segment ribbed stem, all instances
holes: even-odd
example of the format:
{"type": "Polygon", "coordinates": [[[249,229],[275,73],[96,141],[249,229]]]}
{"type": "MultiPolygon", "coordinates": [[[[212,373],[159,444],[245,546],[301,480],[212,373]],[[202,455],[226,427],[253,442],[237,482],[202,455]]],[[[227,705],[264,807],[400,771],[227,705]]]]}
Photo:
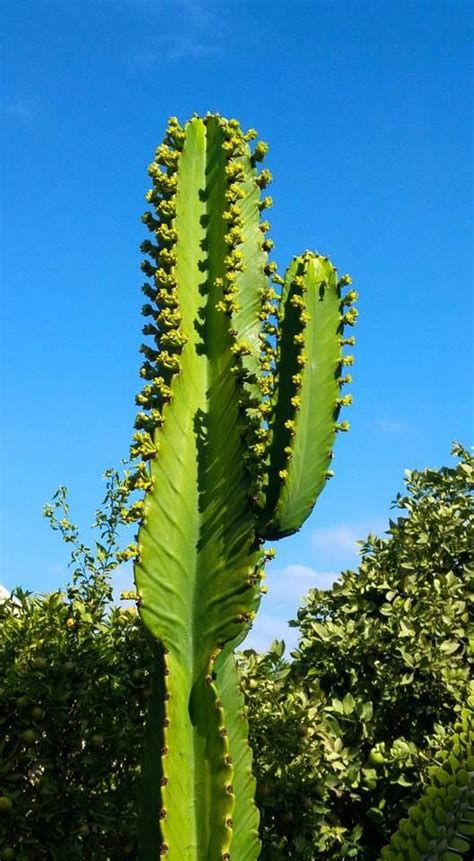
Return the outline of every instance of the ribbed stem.
{"type": "MultiPolygon", "coordinates": [[[[224,645],[243,638],[259,598],[259,582],[251,576],[262,558],[250,496],[253,477],[243,457],[247,421],[240,401],[244,392],[232,320],[240,257],[230,242],[225,214],[229,205],[228,193],[242,167],[226,153],[226,133],[218,120],[193,120],[187,125],[183,147],[172,180],[174,217],[164,236],[173,238],[172,250],[154,252],[158,263],[164,259],[167,270],[158,276],[168,286],[164,298],[179,321],[180,350],[166,358],[169,395],[151,442],[157,453],[151,464],[151,486],[145,498],[139,536],[140,557],[135,568],[142,620],[163,648],[164,682],[161,689],[162,703],[152,702],[146,745],[156,766],[156,739],[160,739],[161,762],[154,775],[145,763],[150,803],[142,818],[147,835],[142,852],[145,861],[161,856],[173,861],[221,861],[229,856],[234,827],[233,812],[235,801],[227,708],[234,724],[239,695],[224,684],[226,703],[220,695],[218,673],[214,679],[214,664],[224,645]],[[159,843],[152,822],[158,809],[159,843]],[[160,777],[159,808],[156,800],[157,773],[160,777]]],[[[252,795],[254,786],[250,778],[239,802],[239,810],[250,809],[247,818],[256,818],[252,795]]],[[[241,840],[249,859],[258,855],[256,827],[241,840]]],[[[163,364],[162,350],[144,352],[149,361],[163,364]]],[[[258,225],[259,214],[256,201],[251,211],[258,225]]],[[[245,724],[238,725],[238,748],[245,724]]],[[[146,372],[152,380],[154,369],[146,367],[146,372]]],[[[163,343],[163,334],[157,337],[159,349],[163,343]]]]}

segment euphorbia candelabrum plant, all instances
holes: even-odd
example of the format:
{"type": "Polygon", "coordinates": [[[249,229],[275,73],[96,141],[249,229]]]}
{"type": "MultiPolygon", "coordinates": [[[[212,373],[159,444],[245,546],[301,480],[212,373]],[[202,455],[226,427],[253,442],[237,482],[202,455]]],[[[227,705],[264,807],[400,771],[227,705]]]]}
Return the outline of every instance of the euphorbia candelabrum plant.
{"type": "Polygon", "coordinates": [[[244,705],[232,652],[247,634],[261,597],[265,561],[273,552],[263,550],[264,542],[295,533],[307,518],[328,477],[335,431],[348,429],[347,422],[337,422],[341,408],[352,400],[340,390],[351,378],[342,374],[353,359],[342,350],[353,342],[342,330],[355,321],[354,290],[341,294],[351,279],[339,277],[328,258],[309,251],[293,259],[283,280],[267,257],[272,245],[262,213],[272,201],[261,193],[271,179],[269,171],[257,169],[268,148],[251,130],[243,134],[237,121],[209,115],[193,118],[182,128],[174,117],[148,171],[154,183],[146,198],[153,208],[142,217],[153,237],[143,243],[147,322],[143,330],[153,341],[141,348],[145,358],[132,456],[141,460],[129,479],[130,490],[145,490],[144,499],[131,505],[124,517],[139,521],[135,568],[140,614],[156,656],[144,755],[139,839],[141,859],[167,858],[171,861],[251,861],[259,856],[258,822],[244,705]]]}

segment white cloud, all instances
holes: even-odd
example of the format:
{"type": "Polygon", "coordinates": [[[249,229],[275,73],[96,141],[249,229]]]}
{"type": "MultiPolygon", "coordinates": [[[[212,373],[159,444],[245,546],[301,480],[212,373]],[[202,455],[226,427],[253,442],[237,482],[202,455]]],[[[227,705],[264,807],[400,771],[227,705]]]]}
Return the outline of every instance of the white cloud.
{"type": "Polygon", "coordinates": [[[275,640],[284,640],[286,647],[286,656],[296,646],[298,634],[298,629],[290,628],[285,620],[278,619],[271,614],[260,612],[257,616],[252,629],[245,640],[238,648],[239,652],[245,649],[253,649],[260,652],[267,651],[271,643],[275,640]]]}
{"type": "Polygon", "coordinates": [[[386,417],[383,417],[376,420],[374,423],[378,430],[382,431],[384,433],[394,435],[401,435],[405,434],[411,430],[410,425],[405,422],[391,419],[386,417]]]}
{"type": "Polygon", "coordinates": [[[191,35],[176,33],[172,33],[157,39],[148,45],[141,45],[131,52],[130,56],[131,66],[136,69],[143,70],[150,70],[164,62],[171,60],[191,59],[218,54],[221,50],[216,45],[191,35]]]}
{"type": "Polygon", "coordinates": [[[216,13],[209,7],[209,3],[204,0],[173,0],[172,7],[168,0],[124,0],[125,4],[133,8],[138,11],[142,11],[148,17],[153,14],[160,17],[161,21],[165,20],[166,13],[171,11],[174,16],[183,22],[190,22],[200,29],[207,27],[216,21],[218,17],[216,13]]]}
{"type": "Polygon", "coordinates": [[[30,99],[23,97],[17,97],[3,102],[1,108],[4,115],[24,125],[28,125],[34,118],[34,113],[30,99]]]}
{"type": "Polygon", "coordinates": [[[334,571],[318,571],[309,566],[298,564],[291,564],[282,569],[272,570],[271,565],[267,567],[267,576],[264,582],[268,589],[268,593],[263,596],[260,610],[257,614],[253,627],[244,643],[238,649],[252,648],[258,651],[266,651],[274,639],[283,639],[287,647],[287,654],[296,646],[299,633],[298,629],[288,627],[288,620],[296,617],[298,608],[301,606],[303,597],[312,588],[325,589],[329,588],[339,575],[334,571]]]}
{"type": "Polygon", "coordinates": [[[267,574],[265,582],[269,592],[264,599],[273,605],[285,604],[291,615],[294,607],[299,606],[301,599],[310,588],[327,589],[337,577],[337,573],[332,571],[317,571],[311,567],[299,564],[291,564],[282,569],[272,570],[271,565],[267,566],[267,574]]]}
{"type": "Polygon", "coordinates": [[[365,539],[370,532],[378,534],[383,533],[387,527],[386,521],[381,518],[374,518],[373,520],[339,524],[335,526],[318,528],[311,533],[311,542],[320,558],[337,563],[338,567],[348,564],[356,564],[358,550],[357,541],[365,539]]]}
{"type": "Polygon", "coordinates": [[[223,49],[225,16],[220,8],[218,15],[205,3],[200,0],[174,0],[172,7],[165,2],[157,2],[157,0],[125,0],[131,5],[147,14],[160,12],[160,22],[161,32],[150,37],[145,43],[141,42],[131,49],[129,57],[132,67],[139,69],[150,69],[164,62],[192,59],[221,54],[223,49]]]}

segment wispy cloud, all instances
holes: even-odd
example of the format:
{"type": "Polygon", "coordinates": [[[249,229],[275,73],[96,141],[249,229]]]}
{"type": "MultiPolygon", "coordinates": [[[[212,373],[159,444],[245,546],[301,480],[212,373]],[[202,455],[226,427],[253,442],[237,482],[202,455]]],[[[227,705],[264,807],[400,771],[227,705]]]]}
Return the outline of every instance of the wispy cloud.
{"type": "Polygon", "coordinates": [[[15,98],[7,99],[1,103],[1,111],[5,118],[9,118],[17,123],[24,125],[30,124],[35,119],[35,113],[32,106],[31,100],[25,97],[17,97],[15,98]]]}
{"type": "Polygon", "coordinates": [[[179,9],[183,18],[192,23],[197,28],[201,30],[216,25],[222,17],[222,5],[219,5],[219,15],[211,8],[212,4],[207,0],[174,0],[175,8],[179,9]]]}
{"type": "Polygon", "coordinates": [[[406,422],[398,420],[394,420],[386,417],[376,419],[374,423],[378,430],[384,433],[392,435],[403,435],[411,431],[411,426],[406,422]]]}
{"type": "Polygon", "coordinates": [[[208,4],[199,0],[177,0],[171,5],[167,2],[156,2],[156,0],[124,0],[128,4],[149,14],[160,15],[160,33],[151,35],[148,41],[132,48],[129,57],[132,67],[139,69],[150,69],[164,62],[199,58],[222,54],[223,34],[225,22],[225,11],[220,7],[218,15],[208,4]]]}
{"type": "Polygon", "coordinates": [[[337,578],[337,573],[333,571],[318,571],[309,566],[298,564],[290,564],[284,568],[272,570],[269,565],[265,583],[269,592],[263,596],[261,608],[257,615],[252,629],[241,648],[253,648],[259,651],[266,651],[273,640],[278,639],[283,639],[287,647],[287,652],[296,646],[299,634],[298,629],[288,627],[288,620],[296,617],[297,611],[301,605],[303,597],[311,588],[328,589],[337,578]]]}
{"type": "MultiPolygon", "coordinates": [[[[128,6],[137,11],[141,11],[148,16],[153,15],[163,20],[170,11],[176,16],[182,19],[190,20],[198,27],[205,27],[210,25],[218,17],[209,0],[173,0],[172,4],[169,0],[123,0],[124,5],[128,6]]],[[[115,4],[116,0],[112,0],[115,4]]]]}
{"type": "Polygon", "coordinates": [[[149,45],[138,48],[133,52],[132,61],[135,66],[150,69],[164,61],[196,58],[219,53],[219,49],[216,45],[188,34],[176,32],[168,34],[152,41],[149,45]]]}
{"type": "Polygon", "coordinates": [[[338,567],[347,564],[353,564],[356,560],[358,549],[357,542],[364,539],[371,532],[379,534],[386,530],[387,524],[383,518],[374,518],[373,520],[339,524],[331,527],[316,528],[311,535],[311,542],[317,553],[319,558],[337,563],[338,567]]]}
{"type": "Polygon", "coordinates": [[[265,582],[269,590],[265,601],[274,606],[284,604],[288,613],[292,613],[300,602],[303,595],[311,588],[318,588],[323,589],[328,588],[337,577],[337,573],[333,571],[318,571],[309,566],[298,564],[294,564],[273,571],[269,565],[265,582]]]}
{"type": "Polygon", "coordinates": [[[298,630],[289,627],[286,621],[278,618],[271,614],[260,612],[252,629],[249,633],[245,641],[239,647],[239,651],[246,649],[253,649],[257,651],[267,651],[271,643],[275,640],[284,640],[288,651],[296,646],[298,635],[298,630]]]}

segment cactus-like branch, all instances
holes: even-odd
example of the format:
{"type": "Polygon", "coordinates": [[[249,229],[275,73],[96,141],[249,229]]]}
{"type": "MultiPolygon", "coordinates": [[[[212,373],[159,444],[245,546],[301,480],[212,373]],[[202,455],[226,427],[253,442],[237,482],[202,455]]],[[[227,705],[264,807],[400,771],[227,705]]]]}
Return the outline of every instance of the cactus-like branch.
{"type": "Polygon", "coordinates": [[[232,652],[246,635],[259,603],[264,560],[263,540],[296,531],[307,517],[324,482],[337,418],[342,342],[341,294],[334,269],[325,258],[307,253],[291,265],[281,301],[274,289],[276,265],[267,258],[272,245],[262,213],[272,201],[261,193],[271,179],[269,171],[256,168],[268,149],[261,141],[250,147],[255,132],[243,133],[237,122],[212,115],[193,118],[182,128],[174,118],[149,170],[154,185],[147,197],[154,209],[143,216],[153,238],[143,243],[147,324],[143,330],[153,341],[142,346],[144,388],[137,398],[139,406],[132,456],[141,459],[129,483],[132,490],[145,490],[144,500],[134,503],[124,516],[140,521],[135,577],[142,619],[153,640],[157,662],[145,746],[139,856],[147,861],[163,855],[171,861],[254,861],[259,855],[258,820],[242,699],[232,652]]]}
{"type": "Polygon", "coordinates": [[[389,846],[383,849],[381,856],[382,861],[431,861],[459,861],[463,858],[472,857],[474,842],[474,695],[463,710],[447,749],[437,755],[438,764],[430,769],[430,782],[419,802],[410,808],[407,819],[402,820],[399,828],[392,838],[389,846]]]}
{"type": "Polygon", "coordinates": [[[276,539],[297,531],[310,513],[326,481],[336,431],[348,429],[346,423],[338,425],[336,420],[342,405],[350,402],[350,396],[341,396],[343,356],[342,331],[345,320],[340,288],[346,281],[338,282],[335,268],[327,258],[308,252],[293,261],[287,272],[281,302],[277,370],[277,386],[274,398],[274,412],[271,426],[273,438],[270,446],[269,477],[266,504],[262,517],[265,538],[276,539]]]}

